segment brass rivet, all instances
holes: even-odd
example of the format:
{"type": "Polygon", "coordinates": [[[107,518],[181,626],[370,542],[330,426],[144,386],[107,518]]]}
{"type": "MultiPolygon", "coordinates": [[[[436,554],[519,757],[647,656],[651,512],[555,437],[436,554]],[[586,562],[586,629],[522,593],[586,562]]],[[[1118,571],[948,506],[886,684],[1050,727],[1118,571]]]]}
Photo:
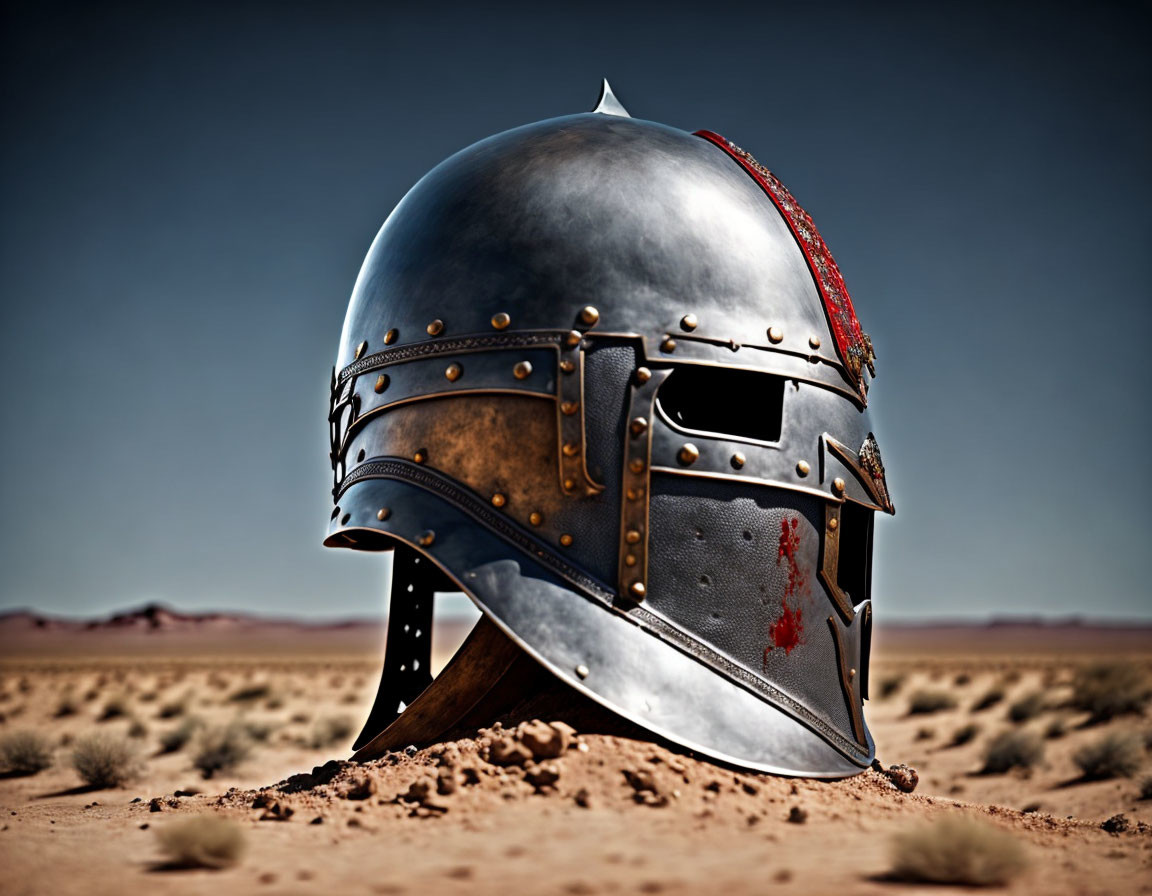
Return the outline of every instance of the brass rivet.
{"type": "Polygon", "coordinates": [[[571,478],[565,478],[562,484],[565,491],[573,491],[576,487],[576,481],[571,478]]]}
{"type": "Polygon", "coordinates": [[[491,324],[495,329],[502,330],[509,326],[511,318],[506,312],[499,312],[491,317],[491,324]]]}
{"type": "Polygon", "coordinates": [[[838,527],[839,522],[837,518],[834,517],[828,520],[827,528],[831,531],[835,531],[838,527]]]}
{"type": "Polygon", "coordinates": [[[561,403],[560,408],[562,413],[567,416],[571,416],[576,414],[579,407],[578,403],[573,401],[566,401],[561,403]]]}
{"type": "Polygon", "coordinates": [[[534,511],[529,516],[529,521],[531,525],[535,526],[539,526],[543,521],[543,517],[541,513],[534,511]]]}
{"type": "Polygon", "coordinates": [[[834,491],[838,494],[842,494],[845,490],[845,482],[842,478],[836,477],[833,482],[833,487],[834,491]]]}
{"type": "Polygon", "coordinates": [[[581,343],[583,336],[580,331],[572,330],[567,335],[565,338],[566,345],[571,348],[575,348],[581,343]]]}
{"type": "Polygon", "coordinates": [[[850,667],[848,676],[850,680],[854,678],[856,674],[856,670],[855,668],[851,668],[850,667]]]}
{"type": "Polygon", "coordinates": [[[585,679],[590,674],[590,670],[586,665],[580,664],[575,667],[575,674],[581,679],[585,679]]]}
{"type": "Polygon", "coordinates": [[[572,373],[575,369],[575,363],[566,359],[561,361],[559,365],[562,372],[568,374],[572,373]]]}
{"type": "Polygon", "coordinates": [[[384,337],[385,344],[392,345],[397,339],[399,334],[397,329],[393,328],[387,331],[384,337]]]}
{"type": "Polygon", "coordinates": [[[645,468],[645,462],[643,458],[635,458],[629,462],[629,467],[632,472],[638,474],[643,472],[645,468]]]}
{"type": "Polygon", "coordinates": [[[802,460],[796,463],[796,470],[799,476],[804,477],[808,475],[811,469],[809,463],[806,461],[802,460]]]}
{"type": "Polygon", "coordinates": [[[643,417],[635,417],[630,424],[630,430],[633,437],[637,437],[643,434],[648,429],[648,421],[643,417]]]}
{"type": "Polygon", "coordinates": [[[520,361],[514,366],[513,373],[516,379],[522,380],[528,377],[532,372],[532,366],[530,362],[526,361],[520,361]]]}
{"type": "Polygon", "coordinates": [[[680,322],[681,328],[686,331],[690,331],[695,330],[698,325],[698,320],[695,314],[690,313],[683,316],[680,322]]]}
{"type": "Polygon", "coordinates": [[[413,459],[416,463],[421,464],[425,463],[427,459],[427,449],[421,448],[416,451],[413,456],[413,459]]]}
{"type": "Polygon", "coordinates": [[[506,502],[505,496],[501,493],[494,493],[491,498],[491,503],[496,507],[503,507],[506,502]]]}
{"type": "Polygon", "coordinates": [[[435,539],[435,534],[433,530],[425,530],[419,537],[418,542],[420,545],[426,547],[432,545],[435,539]]]}
{"type": "Polygon", "coordinates": [[[431,336],[436,336],[443,332],[444,324],[442,320],[436,319],[431,322],[426,328],[426,332],[431,336]]]}
{"type": "Polygon", "coordinates": [[[636,580],[629,587],[629,591],[632,596],[639,599],[644,597],[646,593],[646,588],[643,582],[636,580]]]}
{"type": "Polygon", "coordinates": [[[599,321],[600,315],[599,311],[594,306],[588,305],[583,308],[580,313],[580,318],[583,323],[589,326],[593,326],[599,321]]]}
{"type": "Polygon", "coordinates": [[[643,494],[643,489],[629,488],[626,492],[626,496],[629,501],[637,501],[643,494]]]}
{"type": "Polygon", "coordinates": [[[640,530],[635,529],[629,529],[626,534],[625,539],[628,544],[635,544],[639,543],[641,536],[640,530]]]}
{"type": "Polygon", "coordinates": [[[738,451],[731,456],[731,464],[734,468],[739,469],[745,465],[746,461],[745,455],[742,452],[738,451]]]}
{"type": "Polygon", "coordinates": [[[767,335],[770,342],[774,344],[780,343],[783,339],[783,335],[782,330],[778,327],[770,327],[767,331],[767,335]]]}
{"type": "Polygon", "coordinates": [[[377,511],[376,518],[380,521],[384,521],[390,516],[390,512],[389,508],[381,508],[377,511]]]}
{"type": "Polygon", "coordinates": [[[809,338],[809,344],[812,349],[819,349],[821,345],[821,339],[817,336],[814,335],[809,338]]]}
{"type": "Polygon", "coordinates": [[[681,464],[685,465],[689,465],[695,462],[699,457],[699,450],[693,443],[685,443],[678,453],[678,458],[681,464]]]}
{"type": "Polygon", "coordinates": [[[662,342],[660,346],[661,351],[668,353],[674,352],[676,348],[676,341],[670,337],[666,337],[662,342]]]}
{"type": "Polygon", "coordinates": [[[445,371],[445,376],[449,381],[454,382],[459,379],[462,374],[462,367],[458,364],[454,363],[449,365],[445,371]]]}
{"type": "Polygon", "coordinates": [[[367,346],[367,341],[362,341],[356,348],[354,354],[354,359],[359,359],[364,352],[367,346]]]}
{"type": "Polygon", "coordinates": [[[651,370],[642,366],[635,371],[635,376],[638,383],[643,384],[647,382],[651,377],[651,370]]]}
{"type": "Polygon", "coordinates": [[[382,393],[387,387],[389,383],[389,376],[380,373],[374,387],[374,391],[378,394],[382,393]]]}
{"type": "Polygon", "coordinates": [[[573,542],[573,535],[565,533],[561,535],[559,541],[562,546],[566,547],[570,546],[573,542]]]}
{"type": "Polygon", "coordinates": [[[562,450],[563,454],[567,457],[575,457],[579,452],[579,445],[576,443],[563,443],[562,450]]]}
{"type": "Polygon", "coordinates": [[[637,559],[635,555],[631,554],[627,554],[624,561],[626,566],[631,567],[636,565],[637,559]]]}

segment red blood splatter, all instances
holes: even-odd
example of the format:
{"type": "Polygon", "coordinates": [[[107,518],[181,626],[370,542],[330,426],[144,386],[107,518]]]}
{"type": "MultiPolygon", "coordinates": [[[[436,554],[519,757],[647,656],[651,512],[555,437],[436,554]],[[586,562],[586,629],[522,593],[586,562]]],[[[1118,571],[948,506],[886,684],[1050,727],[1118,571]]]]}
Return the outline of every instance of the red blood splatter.
{"type": "Polygon", "coordinates": [[[782,610],[781,615],[768,629],[771,642],[764,652],[764,663],[767,667],[768,655],[774,648],[784,648],[786,655],[803,642],[803,615],[801,606],[789,607],[787,597],[808,592],[807,571],[797,563],[796,554],[800,544],[799,518],[781,520],[781,533],[777,561],[786,560],[788,565],[788,578],[781,601],[782,610]]]}

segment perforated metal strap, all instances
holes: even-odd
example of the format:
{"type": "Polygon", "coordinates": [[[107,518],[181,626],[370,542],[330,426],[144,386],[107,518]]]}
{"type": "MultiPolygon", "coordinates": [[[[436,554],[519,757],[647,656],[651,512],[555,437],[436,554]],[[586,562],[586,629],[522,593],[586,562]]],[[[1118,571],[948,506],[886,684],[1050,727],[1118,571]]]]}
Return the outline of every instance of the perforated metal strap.
{"type": "Polygon", "coordinates": [[[388,612],[388,622],[383,669],[375,701],[367,721],[353,747],[358,750],[396,720],[403,707],[413,702],[432,681],[430,665],[434,591],[439,590],[454,590],[439,570],[428,560],[409,547],[398,545],[395,549],[388,612]]]}

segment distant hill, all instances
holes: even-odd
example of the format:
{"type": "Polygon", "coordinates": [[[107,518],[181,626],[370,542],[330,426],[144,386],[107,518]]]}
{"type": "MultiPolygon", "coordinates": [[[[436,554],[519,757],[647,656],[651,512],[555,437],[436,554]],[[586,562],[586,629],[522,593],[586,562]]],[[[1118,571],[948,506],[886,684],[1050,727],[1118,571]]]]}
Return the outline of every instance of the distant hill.
{"type": "MultiPolygon", "coordinates": [[[[92,619],[46,615],[27,609],[0,613],[0,658],[108,656],[127,652],[138,656],[167,657],[186,655],[261,656],[304,654],[379,657],[384,640],[385,620],[365,618],[321,622],[232,612],[183,612],[156,602],[134,609],[92,619]]],[[[981,621],[894,621],[877,623],[874,649],[888,654],[956,654],[1020,652],[1053,653],[1152,652],[1152,623],[1097,621],[1074,618],[1004,617],[981,621]]],[[[449,649],[463,638],[471,623],[450,619],[437,621],[433,634],[436,649],[449,649]]]]}

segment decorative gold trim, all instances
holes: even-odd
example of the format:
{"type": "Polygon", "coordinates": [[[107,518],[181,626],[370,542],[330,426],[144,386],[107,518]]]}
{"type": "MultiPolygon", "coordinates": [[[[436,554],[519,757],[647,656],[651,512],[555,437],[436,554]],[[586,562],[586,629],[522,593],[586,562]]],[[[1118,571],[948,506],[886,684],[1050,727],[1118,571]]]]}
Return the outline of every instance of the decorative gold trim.
{"type": "Polygon", "coordinates": [[[826,433],[822,437],[829,451],[837,457],[854,475],[872,498],[878,507],[889,513],[894,513],[894,507],[886,490],[886,484],[882,489],[868,471],[861,463],[859,453],[850,449],[826,433]]]}
{"type": "Polygon", "coordinates": [[[821,540],[821,553],[818,577],[830,596],[835,607],[846,623],[850,623],[855,615],[850,597],[838,584],[838,569],[840,518],[842,504],[830,502],[825,504],[825,522],[821,540]]]}
{"type": "Polygon", "coordinates": [[[867,742],[860,702],[855,692],[852,679],[847,666],[843,637],[835,617],[829,616],[827,621],[831,630],[838,660],[839,674],[842,689],[848,710],[854,737],[860,746],[867,750],[867,742]]]}

